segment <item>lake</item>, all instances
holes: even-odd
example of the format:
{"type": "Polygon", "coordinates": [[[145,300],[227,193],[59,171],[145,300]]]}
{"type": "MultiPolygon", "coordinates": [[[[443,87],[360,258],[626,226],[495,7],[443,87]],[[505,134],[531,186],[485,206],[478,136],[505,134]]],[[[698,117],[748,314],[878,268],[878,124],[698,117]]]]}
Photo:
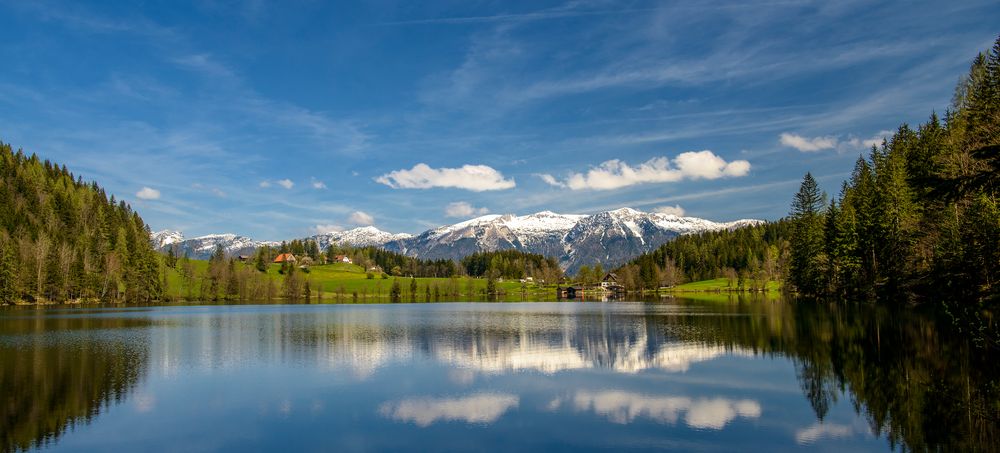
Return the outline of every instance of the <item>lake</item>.
{"type": "Polygon", "coordinates": [[[998,444],[998,362],[965,342],[948,340],[931,316],[861,306],[722,298],[699,300],[675,298],[651,302],[442,303],[331,305],[226,305],[135,307],[21,307],[0,309],[0,436],[5,451],[223,451],[512,450],[661,449],[711,451],[884,451],[894,449],[990,450],[998,444]]]}

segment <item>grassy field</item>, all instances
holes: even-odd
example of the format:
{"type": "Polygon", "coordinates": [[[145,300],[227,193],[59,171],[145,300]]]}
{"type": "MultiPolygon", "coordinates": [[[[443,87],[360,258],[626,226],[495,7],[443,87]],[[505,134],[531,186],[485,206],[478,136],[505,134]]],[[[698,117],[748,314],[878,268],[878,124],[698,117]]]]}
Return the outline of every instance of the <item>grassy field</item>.
{"type": "MultiPolygon", "coordinates": [[[[407,277],[394,277],[382,278],[380,274],[374,274],[372,278],[368,278],[368,273],[360,266],[344,263],[328,264],[311,266],[308,273],[300,273],[309,283],[313,299],[321,295],[325,299],[353,299],[356,293],[358,298],[388,298],[394,280],[398,278],[404,298],[411,298],[411,279],[407,277]]],[[[416,295],[417,299],[425,299],[429,287],[432,296],[440,293],[439,299],[446,298],[445,294],[458,292],[461,296],[474,298],[484,296],[487,285],[486,279],[466,277],[454,278],[416,278],[417,288],[416,295]]],[[[192,272],[195,277],[190,282],[183,277],[180,264],[174,268],[166,268],[166,294],[172,299],[197,299],[201,297],[201,284],[208,268],[208,261],[190,260],[192,272]]],[[[523,284],[519,281],[501,281],[496,283],[502,299],[514,298],[519,299],[524,295],[529,295],[533,298],[555,298],[555,287],[531,284],[523,284]]],[[[266,273],[279,289],[285,277],[279,273],[280,265],[272,263],[266,273]]],[[[236,266],[249,266],[240,263],[236,266]]]]}
{"type": "MultiPolygon", "coordinates": [[[[300,274],[309,282],[312,298],[332,301],[362,299],[388,299],[394,279],[400,282],[403,298],[409,300],[414,298],[410,289],[411,279],[406,277],[391,277],[383,279],[380,274],[374,274],[372,278],[368,278],[368,273],[360,266],[344,263],[313,265],[309,272],[300,274]]],[[[477,300],[485,297],[487,281],[480,278],[457,277],[453,278],[416,278],[417,288],[416,299],[423,300],[427,298],[428,287],[434,300],[456,299],[451,294],[459,294],[462,299],[477,300]]],[[[180,263],[176,268],[166,268],[166,295],[173,300],[201,300],[201,285],[208,270],[208,261],[190,260],[191,271],[195,277],[189,281],[182,276],[180,263]]],[[[553,300],[556,296],[556,287],[551,285],[522,284],[518,281],[501,281],[496,284],[502,300],[553,300]]],[[[668,289],[660,289],[659,294],[682,294],[686,297],[701,294],[743,294],[724,277],[682,284],[668,289]]],[[[280,295],[284,277],[279,273],[280,265],[271,264],[266,274],[274,283],[280,295]]],[[[781,289],[780,282],[770,281],[766,286],[768,294],[777,294],[781,289]]],[[[595,297],[596,292],[586,297],[595,297]]],[[[249,266],[241,263],[236,266],[249,266]]]]}
{"type": "MultiPolygon", "coordinates": [[[[717,278],[715,279],[705,280],[681,284],[667,290],[669,292],[719,292],[738,291],[734,282],[731,286],[728,279],[724,278],[717,278]]],[[[781,290],[780,282],[776,281],[769,281],[766,285],[767,292],[777,292],[781,290]]]]}

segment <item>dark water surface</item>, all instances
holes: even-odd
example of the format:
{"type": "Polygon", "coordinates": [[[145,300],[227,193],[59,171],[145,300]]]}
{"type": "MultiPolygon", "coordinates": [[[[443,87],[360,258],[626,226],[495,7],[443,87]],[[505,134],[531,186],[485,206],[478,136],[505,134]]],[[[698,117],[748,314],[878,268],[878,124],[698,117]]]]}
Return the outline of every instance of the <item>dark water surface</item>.
{"type": "Polygon", "coordinates": [[[669,449],[707,451],[780,451],[991,450],[997,443],[998,386],[996,362],[963,342],[947,341],[932,318],[865,307],[765,301],[702,301],[672,299],[668,302],[464,303],[357,305],[285,305],[13,308],[0,310],[0,438],[3,450],[102,451],[248,451],[669,449]]]}

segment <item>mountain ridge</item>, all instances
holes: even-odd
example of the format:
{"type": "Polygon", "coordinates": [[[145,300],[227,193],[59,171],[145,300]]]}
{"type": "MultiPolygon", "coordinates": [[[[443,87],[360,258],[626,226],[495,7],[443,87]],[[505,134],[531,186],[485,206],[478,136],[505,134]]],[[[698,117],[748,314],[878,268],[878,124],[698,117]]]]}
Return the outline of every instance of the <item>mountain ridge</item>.
{"type": "MultiPolygon", "coordinates": [[[[590,215],[566,214],[545,211],[519,216],[512,214],[490,214],[427,230],[417,235],[387,232],[371,226],[314,235],[298,239],[315,241],[322,251],[335,244],[359,247],[372,246],[424,259],[458,259],[476,252],[513,249],[556,257],[567,271],[573,272],[583,265],[600,263],[606,267],[616,266],[639,254],[650,251],[679,235],[736,228],[762,223],[762,220],[744,219],[731,222],[716,222],[699,218],[645,212],[626,207],[590,215]]],[[[249,254],[264,245],[274,246],[281,243],[272,241],[256,241],[248,237],[230,233],[206,235],[188,239],[181,232],[164,230],[152,233],[153,246],[162,252],[173,246],[176,253],[202,259],[211,255],[217,245],[222,245],[228,255],[249,254]]]]}

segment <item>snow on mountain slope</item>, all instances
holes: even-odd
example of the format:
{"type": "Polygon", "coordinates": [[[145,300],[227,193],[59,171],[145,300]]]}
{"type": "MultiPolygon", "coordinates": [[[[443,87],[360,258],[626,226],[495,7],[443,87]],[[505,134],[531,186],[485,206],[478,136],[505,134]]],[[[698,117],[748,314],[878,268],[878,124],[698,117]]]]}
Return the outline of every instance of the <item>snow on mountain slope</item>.
{"type": "Polygon", "coordinates": [[[279,243],[267,241],[257,241],[247,237],[229,233],[223,234],[212,234],[189,239],[185,239],[183,233],[167,230],[153,233],[151,237],[154,248],[160,251],[165,251],[172,248],[177,256],[187,255],[195,259],[208,259],[214,252],[217,246],[221,245],[228,256],[252,254],[258,248],[267,245],[275,245],[279,243]]]}
{"type": "MultiPolygon", "coordinates": [[[[311,236],[324,251],[332,244],[381,247],[423,259],[458,259],[476,252],[511,249],[557,257],[565,268],[572,273],[582,265],[600,263],[607,268],[617,266],[642,253],[650,251],[679,235],[735,228],[763,223],[759,220],[741,220],[725,223],[715,222],[699,218],[643,212],[628,207],[589,215],[559,214],[547,211],[521,216],[511,214],[483,216],[429,230],[416,236],[389,233],[370,226],[311,236]]],[[[161,251],[171,246],[196,258],[207,258],[219,243],[230,254],[249,254],[259,246],[277,244],[272,242],[261,242],[233,234],[211,235],[190,239],[175,231],[162,231],[152,234],[153,245],[161,251]]]]}
{"type": "Polygon", "coordinates": [[[153,232],[151,236],[153,247],[159,250],[162,249],[169,245],[179,243],[185,240],[183,233],[177,231],[167,230],[157,232],[153,232]]]}
{"type": "Polygon", "coordinates": [[[321,250],[326,250],[330,245],[335,244],[347,246],[363,247],[372,246],[381,246],[389,242],[406,239],[412,236],[405,233],[395,234],[386,232],[372,226],[366,226],[345,231],[324,233],[307,238],[316,241],[321,250]]]}

